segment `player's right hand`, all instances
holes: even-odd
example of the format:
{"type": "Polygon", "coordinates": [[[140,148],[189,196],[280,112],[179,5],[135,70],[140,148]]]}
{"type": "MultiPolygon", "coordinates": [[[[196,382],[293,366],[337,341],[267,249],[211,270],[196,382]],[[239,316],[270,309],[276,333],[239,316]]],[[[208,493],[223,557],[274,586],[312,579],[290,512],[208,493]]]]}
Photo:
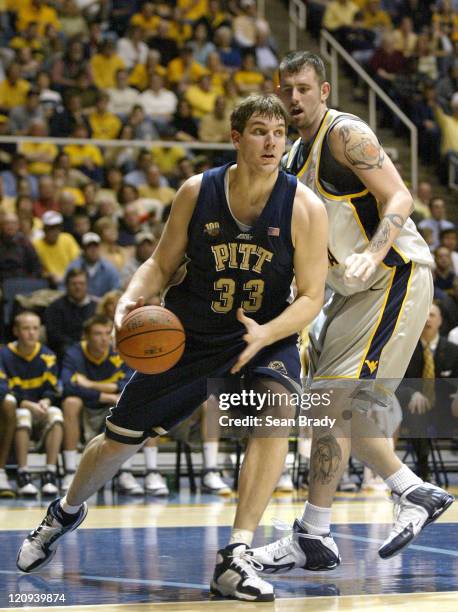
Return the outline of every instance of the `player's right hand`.
{"type": "Polygon", "coordinates": [[[141,296],[136,300],[132,300],[128,298],[124,298],[123,295],[118,302],[115,313],[114,320],[114,326],[115,330],[119,330],[121,328],[123,319],[128,313],[137,308],[143,307],[145,301],[143,296],[141,296]]]}

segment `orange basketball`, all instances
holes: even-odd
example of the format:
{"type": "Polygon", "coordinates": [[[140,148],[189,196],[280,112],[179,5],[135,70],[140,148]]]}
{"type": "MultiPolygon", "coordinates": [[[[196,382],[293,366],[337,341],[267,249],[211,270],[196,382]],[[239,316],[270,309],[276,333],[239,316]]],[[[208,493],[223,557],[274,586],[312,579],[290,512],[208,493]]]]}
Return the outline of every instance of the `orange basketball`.
{"type": "Polygon", "coordinates": [[[179,319],[170,311],[159,306],[149,306],[138,308],[127,314],[123,320],[121,329],[116,333],[117,348],[122,358],[131,368],[147,374],[157,374],[167,371],[177,363],[183,354],[185,346],[185,332],[179,319]]]}

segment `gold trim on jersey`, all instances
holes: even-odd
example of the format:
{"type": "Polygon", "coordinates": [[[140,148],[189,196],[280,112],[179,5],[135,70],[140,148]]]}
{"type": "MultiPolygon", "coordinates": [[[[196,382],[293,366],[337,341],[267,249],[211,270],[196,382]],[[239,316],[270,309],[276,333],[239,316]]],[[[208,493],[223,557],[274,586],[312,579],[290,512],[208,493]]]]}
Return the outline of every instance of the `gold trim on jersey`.
{"type": "Polygon", "coordinates": [[[17,342],[12,342],[7,345],[10,350],[15,354],[25,360],[30,362],[31,361],[36,357],[39,352],[41,348],[41,343],[37,342],[35,347],[31,354],[27,355],[24,354],[20,352],[17,346],[17,342]]]}
{"type": "Polygon", "coordinates": [[[29,379],[23,379],[18,376],[9,377],[8,384],[9,389],[13,389],[15,386],[19,386],[22,389],[35,389],[40,387],[46,382],[48,382],[55,387],[57,384],[57,379],[55,375],[49,371],[45,371],[41,376],[29,379]]]}
{"type": "Polygon", "coordinates": [[[364,365],[374,337],[378,329],[385,311],[388,299],[394,280],[397,269],[394,265],[391,269],[391,277],[387,289],[386,289],[384,301],[382,306],[380,312],[377,322],[370,337],[368,342],[365,347],[358,371],[357,377],[359,378],[361,374],[362,369],[364,365]]]}
{"type": "Polygon", "coordinates": [[[305,172],[310,164],[312,157],[313,145],[320,136],[323,130],[328,127],[327,120],[330,112],[331,111],[327,110],[324,116],[320,127],[316,135],[313,140],[314,141],[307,157],[303,165],[300,170],[296,173],[296,177],[299,179],[305,172]]]}
{"type": "Polygon", "coordinates": [[[81,343],[82,350],[84,355],[88,360],[96,365],[101,365],[108,357],[110,353],[110,349],[109,349],[99,358],[97,358],[90,353],[88,349],[87,342],[88,341],[84,340],[81,343]]]}
{"type": "MultiPolygon", "coordinates": [[[[89,379],[92,382],[99,384],[108,384],[115,383],[119,380],[121,380],[125,377],[125,373],[121,370],[116,372],[108,378],[99,380],[89,379]]],[[[83,376],[87,378],[86,374],[79,372],[75,372],[70,379],[73,384],[77,384],[77,376],[83,376]]]]}

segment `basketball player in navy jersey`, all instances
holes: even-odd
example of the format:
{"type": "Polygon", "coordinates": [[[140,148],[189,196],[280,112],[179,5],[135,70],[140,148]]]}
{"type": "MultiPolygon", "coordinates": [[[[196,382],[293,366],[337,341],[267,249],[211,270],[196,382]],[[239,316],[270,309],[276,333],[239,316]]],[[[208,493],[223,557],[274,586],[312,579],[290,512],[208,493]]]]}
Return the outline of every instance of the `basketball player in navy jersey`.
{"type": "MultiPolygon", "coordinates": [[[[186,347],[183,357],[171,370],[159,375],[134,374],[107,419],[106,432],[88,444],[67,495],[51,504],[43,523],[23,542],[16,565],[23,571],[34,571],[46,565],[54,556],[59,538],[79,525],[87,513],[86,500],[117,472],[119,466],[139,449],[147,438],[165,433],[197,408],[208,396],[207,382],[209,378],[240,377],[251,387],[261,383],[267,389],[282,393],[297,389],[293,381],[301,376],[296,333],[313,320],[322,305],[327,267],[326,243],[327,219],[324,207],[317,196],[279,168],[286,141],[287,112],[278,97],[257,95],[242,101],[231,116],[232,137],[237,153],[237,164],[214,169],[187,180],[176,195],[169,219],[155,252],[136,272],[117,306],[115,324],[119,327],[126,313],[150,300],[152,296],[165,293],[164,304],[180,318],[186,331],[186,347]],[[296,299],[290,299],[293,275],[297,286],[296,299]]],[[[212,592],[249,601],[269,601],[274,598],[273,587],[256,574],[251,556],[246,554],[255,530],[281,474],[288,447],[287,437],[253,437],[248,444],[240,476],[239,503],[229,545],[218,552],[212,592]]]]}
{"type": "MultiPolygon", "coordinates": [[[[411,195],[371,129],[358,117],[326,108],[330,89],[321,57],[309,52],[292,52],[281,61],[279,94],[300,134],[283,165],[321,198],[325,205],[329,220],[328,252],[329,264],[327,282],[334,293],[322,312],[322,324],[310,333],[310,373],[316,387],[338,381],[348,389],[344,404],[345,390],[341,391],[342,406],[354,408],[350,395],[355,396],[362,406],[382,409],[404,375],[427,318],[432,300],[431,254],[409,217],[413,204],[411,195]],[[367,390],[358,398],[356,388],[367,390]]],[[[298,567],[311,570],[334,569],[340,562],[339,552],[330,534],[330,521],[332,500],[351,452],[385,479],[396,505],[396,520],[388,537],[379,550],[381,558],[390,558],[411,543],[424,527],[437,519],[453,503],[453,497],[440,488],[424,482],[399,460],[384,436],[376,433],[362,411],[352,409],[351,435],[339,435],[332,431],[315,431],[312,444],[309,495],[302,518],[294,523],[292,535],[254,551],[255,558],[270,573],[283,572],[298,567]]],[[[341,409],[336,431],[342,432],[342,415],[347,416],[341,409]]]]}

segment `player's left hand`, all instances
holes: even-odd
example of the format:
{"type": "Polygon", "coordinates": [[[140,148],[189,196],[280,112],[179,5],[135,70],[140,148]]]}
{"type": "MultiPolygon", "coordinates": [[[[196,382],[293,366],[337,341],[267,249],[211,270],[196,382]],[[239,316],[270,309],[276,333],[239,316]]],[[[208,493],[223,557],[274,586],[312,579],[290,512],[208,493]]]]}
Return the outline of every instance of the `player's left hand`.
{"type": "Polygon", "coordinates": [[[269,344],[269,338],[264,326],[259,324],[255,321],[245,315],[242,308],[237,309],[237,319],[246,327],[246,333],[243,338],[247,345],[243,352],[239,356],[238,360],[231,370],[232,374],[238,373],[254,356],[261,349],[269,344]]]}
{"type": "Polygon", "coordinates": [[[351,282],[352,279],[357,279],[365,282],[374,274],[378,266],[378,262],[372,254],[368,252],[364,252],[362,253],[355,253],[347,257],[345,261],[345,266],[346,268],[344,276],[345,280],[351,282]]]}

